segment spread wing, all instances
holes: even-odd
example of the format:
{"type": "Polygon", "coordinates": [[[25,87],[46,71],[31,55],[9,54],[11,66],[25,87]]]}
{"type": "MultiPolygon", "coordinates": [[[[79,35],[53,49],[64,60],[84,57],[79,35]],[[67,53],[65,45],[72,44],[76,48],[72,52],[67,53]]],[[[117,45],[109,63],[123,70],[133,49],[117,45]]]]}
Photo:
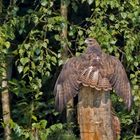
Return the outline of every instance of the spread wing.
{"type": "Polygon", "coordinates": [[[115,67],[114,72],[110,80],[111,83],[117,94],[118,95],[123,99],[128,109],[129,110],[131,106],[132,98],[130,85],[129,81],[127,77],[127,75],[123,66],[119,60],[114,57],[112,57],[112,60],[111,58],[114,67],[114,69],[115,67]]]}
{"type": "Polygon", "coordinates": [[[57,110],[61,112],[68,101],[72,98],[78,93],[79,89],[79,83],[77,82],[78,74],[78,68],[80,63],[79,62],[80,60],[76,57],[72,57],[74,58],[69,59],[67,63],[65,64],[64,65],[59,76],[57,80],[54,88],[55,100],[55,105],[57,110]]]}

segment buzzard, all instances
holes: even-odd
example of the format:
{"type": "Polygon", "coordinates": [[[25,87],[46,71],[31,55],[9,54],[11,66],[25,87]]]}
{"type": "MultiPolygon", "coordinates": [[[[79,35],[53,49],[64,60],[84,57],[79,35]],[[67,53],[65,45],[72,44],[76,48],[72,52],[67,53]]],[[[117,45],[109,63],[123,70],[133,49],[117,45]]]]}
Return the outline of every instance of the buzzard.
{"type": "Polygon", "coordinates": [[[87,86],[93,88],[97,90],[109,91],[113,89],[115,90],[116,94],[120,96],[124,101],[124,102],[128,109],[130,109],[131,105],[131,92],[129,80],[128,81],[127,75],[123,66],[119,60],[113,56],[107,54],[102,51],[100,46],[97,41],[93,38],[87,38],[85,41],[87,47],[85,52],[79,56],[70,58],[64,65],[60,74],[56,82],[54,89],[55,99],[55,103],[57,110],[61,112],[68,101],[72,98],[78,94],[81,86],[87,86]]]}

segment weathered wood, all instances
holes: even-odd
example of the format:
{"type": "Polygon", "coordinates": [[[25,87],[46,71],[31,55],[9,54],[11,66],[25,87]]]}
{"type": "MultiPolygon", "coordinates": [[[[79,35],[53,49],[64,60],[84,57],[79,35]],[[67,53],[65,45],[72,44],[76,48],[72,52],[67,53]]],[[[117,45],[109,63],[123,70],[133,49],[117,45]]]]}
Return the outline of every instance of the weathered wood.
{"type": "Polygon", "coordinates": [[[83,87],[80,92],[78,99],[78,121],[80,129],[81,140],[113,140],[115,139],[113,135],[112,121],[111,106],[110,96],[109,92],[102,91],[98,91],[94,89],[87,87],[83,87]]]}

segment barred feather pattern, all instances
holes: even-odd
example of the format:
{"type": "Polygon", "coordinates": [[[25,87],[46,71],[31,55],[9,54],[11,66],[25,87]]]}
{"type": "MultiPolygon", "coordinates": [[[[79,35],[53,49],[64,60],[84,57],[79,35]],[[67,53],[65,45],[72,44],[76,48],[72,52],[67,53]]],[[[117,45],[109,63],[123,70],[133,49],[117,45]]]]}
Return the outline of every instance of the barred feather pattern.
{"type": "Polygon", "coordinates": [[[112,112],[112,123],[113,131],[115,139],[118,139],[120,135],[121,131],[121,124],[119,119],[113,111],[112,112]]]}
{"type": "Polygon", "coordinates": [[[87,49],[81,56],[77,57],[73,57],[68,60],[64,65],[61,72],[60,73],[55,85],[54,89],[55,101],[56,107],[58,111],[62,111],[67,102],[72,98],[78,94],[81,86],[88,86],[97,90],[109,91],[113,89],[117,92],[115,93],[120,96],[124,101],[128,109],[130,109],[131,105],[131,92],[129,80],[128,81],[127,75],[123,66],[120,61],[116,58],[105,53],[101,50],[100,46],[96,40],[92,38],[87,38],[85,41],[87,45],[87,49]]]}

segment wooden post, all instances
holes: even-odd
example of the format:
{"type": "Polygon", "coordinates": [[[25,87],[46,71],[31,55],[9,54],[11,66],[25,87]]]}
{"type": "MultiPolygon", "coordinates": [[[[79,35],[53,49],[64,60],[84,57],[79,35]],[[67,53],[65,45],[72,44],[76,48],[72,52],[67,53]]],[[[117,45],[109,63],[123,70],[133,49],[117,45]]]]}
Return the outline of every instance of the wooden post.
{"type": "Polygon", "coordinates": [[[98,91],[89,87],[83,87],[80,92],[78,98],[78,124],[79,122],[81,140],[115,140],[114,136],[113,135],[112,121],[111,106],[110,96],[109,92],[102,91],[98,91]]]}

